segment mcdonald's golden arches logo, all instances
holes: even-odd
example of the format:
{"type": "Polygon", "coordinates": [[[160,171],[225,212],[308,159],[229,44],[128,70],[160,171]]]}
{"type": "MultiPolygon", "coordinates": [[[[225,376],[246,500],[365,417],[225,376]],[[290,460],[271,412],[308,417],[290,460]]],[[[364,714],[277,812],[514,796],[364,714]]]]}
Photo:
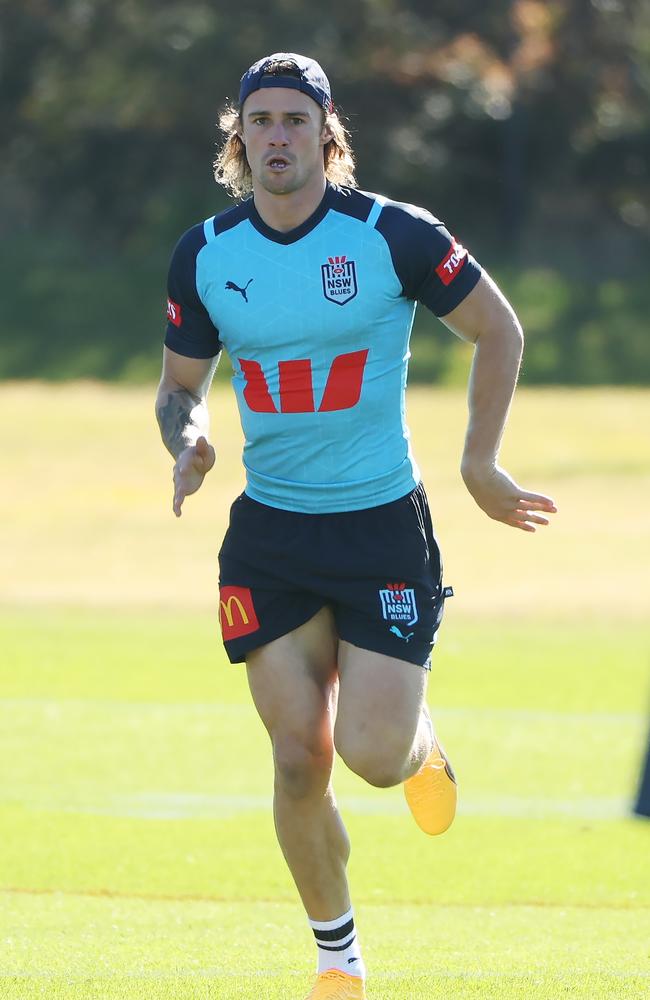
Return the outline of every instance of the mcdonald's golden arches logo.
{"type": "Polygon", "coordinates": [[[243,636],[251,633],[259,629],[259,624],[254,607],[250,588],[235,586],[223,586],[220,590],[220,600],[219,617],[222,634],[225,641],[243,636]]]}

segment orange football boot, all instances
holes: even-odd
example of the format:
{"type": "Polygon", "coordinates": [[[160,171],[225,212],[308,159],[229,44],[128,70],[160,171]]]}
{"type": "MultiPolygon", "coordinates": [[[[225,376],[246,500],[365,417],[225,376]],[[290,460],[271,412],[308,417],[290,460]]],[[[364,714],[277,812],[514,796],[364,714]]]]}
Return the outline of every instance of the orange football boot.
{"type": "Polygon", "coordinates": [[[364,980],[359,977],[349,975],[341,970],[331,969],[318,975],[315,985],[305,1000],[366,1000],[364,980]]]}
{"type": "Polygon", "coordinates": [[[418,826],[427,834],[434,835],[442,834],[449,828],[455,816],[457,801],[457,784],[453,770],[446,755],[434,735],[434,748],[419,771],[404,782],[404,792],[408,806],[418,826]]]}

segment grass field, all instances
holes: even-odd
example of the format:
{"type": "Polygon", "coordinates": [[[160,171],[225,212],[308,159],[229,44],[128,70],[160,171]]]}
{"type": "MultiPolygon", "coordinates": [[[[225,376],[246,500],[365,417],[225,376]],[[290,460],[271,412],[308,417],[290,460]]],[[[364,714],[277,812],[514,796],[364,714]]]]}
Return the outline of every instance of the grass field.
{"type": "MultiPolygon", "coordinates": [[[[6,385],[0,392],[6,511],[0,534],[0,998],[176,1000],[303,997],[312,976],[314,946],[274,838],[270,808],[271,766],[266,736],[250,704],[243,672],[227,664],[218,641],[215,614],[216,556],[230,501],[243,484],[237,458],[241,440],[230,399],[219,390],[211,405],[220,466],[177,523],[171,514],[170,464],[156,437],[150,392],[91,386],[6,385]]],[[[650,392],[520,392],[502,458],[526,487],[551,492],[561,509],[553,528],[530,537],[489,522],[468,500],[456,471],[464,418],[462,394],[419,390],[411,395],[411,423],[456,598],[449,604],[431,681],[429,702],[462,781],[460,814],[448,835],[429,841],[405,812],[401,789],[373,790],[337,763],[335,785],[353,843],[350,876],[369,979],[369,1000],[557,998],[641,998],[650,994],[650,822],[629,815],[649,726],[648,587],[650,452],[650,392]]]]}

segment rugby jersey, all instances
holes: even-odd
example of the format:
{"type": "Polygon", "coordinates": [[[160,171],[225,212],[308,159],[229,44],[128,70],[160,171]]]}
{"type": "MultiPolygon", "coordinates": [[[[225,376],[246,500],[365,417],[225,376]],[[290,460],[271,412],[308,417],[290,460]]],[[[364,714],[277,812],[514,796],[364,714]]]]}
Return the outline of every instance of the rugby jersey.
{"type": "Polygon", "coordinates": [[[478,281],[482,270],[436,218],[419,207],[393,202],[375,194],[328,184],[323,200],[312,216],[291,232],[276,232],[262,221],[251,198],[187,230],[174,249],[168,277],[168,321],[165,343],[175,353],[194,358],[213,358],[225,347],[233,368],[233,381],[245,440],[243,455],[248,496],[275,507],[308,513],[335,512],[376,506],[402,497],[417,485],[420,475],[411,450],[404,412],[410,336],[417,301],[439,316],[445,316],[465,298],[478,281]]]}

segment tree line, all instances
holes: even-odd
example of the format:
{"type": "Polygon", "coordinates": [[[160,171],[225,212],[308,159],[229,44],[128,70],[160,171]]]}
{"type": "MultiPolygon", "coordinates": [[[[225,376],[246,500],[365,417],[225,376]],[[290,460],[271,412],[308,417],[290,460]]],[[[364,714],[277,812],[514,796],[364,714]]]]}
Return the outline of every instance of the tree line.
{"type": "MultiPolygon", "coordinates": [[[[0,0],[0,65],[3,316],[0,343],[0,377],[151,379],[159,366],[166,267],[174,242],[187,227],[226,206],[228,197],[211,179],[219,107],[236,97],[240,74],[261,55],[274,51],[300,51],[318,58],[331,79],[335,101],[351,130],[360,187],[425,206],[438,216],[495,276],[524,320],[528,344],[522,380],[532,383],[645,383],[650,375],[648,258],[650,131],[650,7],[634,0],[460,0],[445,6],[425,0],[333,0],[325,7],[294,0],[242,0],[235,5],[199,0],[0,0]]],[[[420,309],[414,333],[412,378],[453,381],[465,356],[445,330],[420,309]]]]}

